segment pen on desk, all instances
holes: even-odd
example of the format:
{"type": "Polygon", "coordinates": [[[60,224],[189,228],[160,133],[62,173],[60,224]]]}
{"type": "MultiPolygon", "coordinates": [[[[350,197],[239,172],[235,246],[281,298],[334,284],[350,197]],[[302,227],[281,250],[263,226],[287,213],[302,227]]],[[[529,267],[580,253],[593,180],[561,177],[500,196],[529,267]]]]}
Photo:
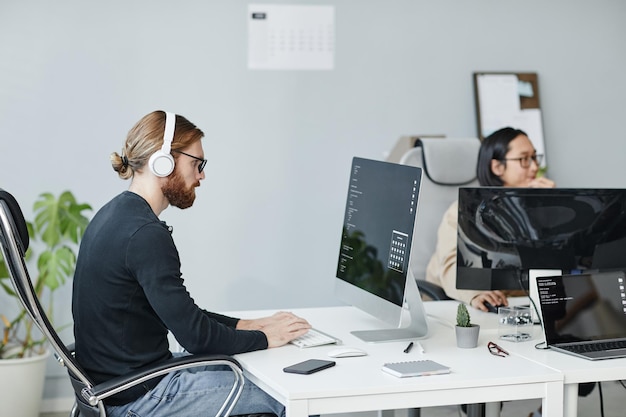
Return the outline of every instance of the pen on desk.
{"type": "Polygon", "coordinates": [[[414,344],[413,342],[410,342],[408,346],[404,349],[404,353],[409,353],[412,348],[414,344]]]}

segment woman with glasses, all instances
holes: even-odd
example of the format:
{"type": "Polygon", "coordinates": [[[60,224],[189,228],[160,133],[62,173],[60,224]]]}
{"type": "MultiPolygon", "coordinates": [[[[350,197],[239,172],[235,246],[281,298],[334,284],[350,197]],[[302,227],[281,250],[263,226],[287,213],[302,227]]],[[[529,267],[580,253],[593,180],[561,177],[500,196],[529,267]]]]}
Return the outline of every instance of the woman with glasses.
{"type": "MultiPolygon", "coordinates": [[[[523,187],[534,188],[555,188],[555,182],[542,176],[538,176],[542,155],[538,155],[534,147],[525,132],[509,127],[505,127],[491,134],[482,141],[477,162],[477,176],[481,186],[523,187]]],[[[456,252],[458,202],[454,202],[446,212],[438,231],[438,239],[435,253],[427,266],[426,279],[441,286],[449,297],[466,302],[477,309],[488,311],[484,303],[488,302],[493,306],[508,306],[507,295],[524,295],[513,291],[480,291],[456,289],[456,252]]],[[[586,396],[595,388],[595,383],[586,383],[579,386],[579,396],[586,396]]],[[[507,356],[496,344],[497,349],[488,346],[492,353],[507,356]]],[[[541,417],[541,408],[529,414],[529,417],[541,417]]]]}
{"type": "Polygon", "coordinates": [[[523,131],[509,127],[505,127],[493,133],[484,139],[480,147],[477,168],[477,175],[480,185],[485,186],[522,187],[539,188],[554,188],[555,183],[547,178],[538,176],[539,170],[543,155],[538,155],[529,138],[523,131]]]}
{"type": "MultiPolygon", "coordinates": [[[[555,183],[547,178],[538,176],[542,155],[537,155],[536,151],[526,133],[520,130],[506,127],[493,133],[482,141],[477,164],[477,176],[481,186],[555,188],[555,183]]],[[[454,202],[446,212],[438,231],[438,239],[435,252],[431,258],[426,270],[426,280],[433,282],[442,287],[450,298],[465,302],[478,309],[488,311],[485,301],[494,306],[508,306],[507,296],[513,293],[498,290],[490,291],[466,290],[460,290],[456,288],[456,269],[458,209],[458,202],[454,202]]]]}

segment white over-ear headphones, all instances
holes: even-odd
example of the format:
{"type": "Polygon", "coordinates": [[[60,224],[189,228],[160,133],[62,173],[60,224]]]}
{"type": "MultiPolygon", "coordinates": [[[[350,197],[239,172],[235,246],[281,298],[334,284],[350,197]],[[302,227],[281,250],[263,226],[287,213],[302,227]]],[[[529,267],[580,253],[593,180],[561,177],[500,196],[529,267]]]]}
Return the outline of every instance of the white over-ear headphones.
{"type": "Polygon", "coordinates": [[[176,117],[174,113],[166,112],[166,118],[162,147],[151,156],[148,163],[150,169],[153,174],[159,177],[166,177],[171,174],[174,169],[175,164],[174,159],[171,154],[171,146],[174,136],[176,117]]]}

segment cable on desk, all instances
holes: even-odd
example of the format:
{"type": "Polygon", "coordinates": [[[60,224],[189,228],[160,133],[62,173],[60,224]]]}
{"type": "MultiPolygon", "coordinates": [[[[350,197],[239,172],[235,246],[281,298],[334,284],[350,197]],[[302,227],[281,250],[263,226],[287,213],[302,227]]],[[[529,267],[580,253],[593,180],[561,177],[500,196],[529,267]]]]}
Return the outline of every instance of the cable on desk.
{"type": "MultiPolygon", "coordinates": [[[[524,286],[522,281],[521,274],[518,276],[518,280],[520,288],[528,298],[538,319],[541,329],[543,335],[545,332],[542,319],[538,309],[533,299],[531,298],[529,293],[524,286]]],[[[547,345],[545,341],[535,344],[534,348],[541,350],[550,349],[547,345]],[[540,345],[546,345],[545,347],[540,347],[540,345]]]]}
{"type": "Polygon", "coordinates": [[[450,322],[432,314],[427,313],[426,316],[431,320],[438,322],[446,327],[448,327],[454,329],[454,325],[450,323],[450,322]]]}

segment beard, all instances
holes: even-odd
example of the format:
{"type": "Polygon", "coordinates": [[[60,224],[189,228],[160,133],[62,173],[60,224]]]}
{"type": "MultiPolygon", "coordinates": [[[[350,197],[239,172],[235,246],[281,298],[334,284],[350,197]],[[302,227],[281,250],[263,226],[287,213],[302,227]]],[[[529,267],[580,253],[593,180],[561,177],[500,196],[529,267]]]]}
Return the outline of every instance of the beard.
{"type": "Polygon", "coordinates": [[[164,195],[168,200],[170,205],[183,209],[191,207],[196,199],[195,188],[201,184],[197,182],[186,188],[184,179],[176,171],[171,174],[166,183],[161,189],[164,195]]]}

